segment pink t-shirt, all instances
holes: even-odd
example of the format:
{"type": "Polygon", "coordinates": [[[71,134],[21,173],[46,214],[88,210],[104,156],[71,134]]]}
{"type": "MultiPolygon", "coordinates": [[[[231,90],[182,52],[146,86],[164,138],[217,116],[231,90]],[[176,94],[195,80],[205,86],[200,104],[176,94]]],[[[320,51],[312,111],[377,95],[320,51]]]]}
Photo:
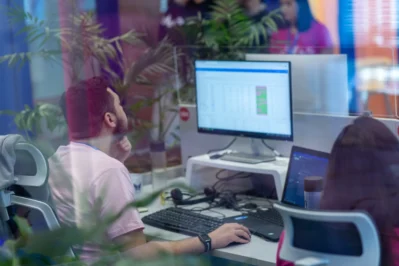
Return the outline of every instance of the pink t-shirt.
{"type": "MultiPolygon", "coordinates": [[[[91,227],[96,226],[97,221],[109,215],[115,214],[129,203],[134,200],[134,189],[130,179],[129,172],[122,163],[99,150],[85,144],[72,142],[67,146],[61,146],[49,160],[49,184],[52,194],[53,203],[55,204],[56,212],[62,224],[71,225],[76,225],[79,227],[91,227]],[[96,207],[97,211],[93,212],[96,207]]],[[[136,210],[130,208],[124,215],[109,227],[105,237],[106,241],[112,241],[112,239],[132,231],[138,230],[142,230],[144,226],[136,210]]],[[[76,247],[75,250],[82,259],[89,262],[102,255],[98,246],[94,244],[88,244],[82,247],[76,247]]]]}
{"type": "MultiPolygon", "coordinates": [[[[280,257],[281,248],[284,241],[285,232],[283,231],[280,237],[280,238],[278,246],[276,262],[276,266],[294,266],[294,263],[283,260],[280,257]]],[[[391,246],[393,257],[394,265],[399,266],[399,242],[397,239],[393,238],[392,237],[391,246]]],[[[399,229],[395,229],[396,234],[399,235],[399,229]]]]}
{"type": "Polygon", "coordinates": [[[296,34],[291,33],[290,29],[281,29],[271,35],[270,47],[269,51],[273,54],[319,54],[325,49],[332,48],[332,41],[328,29],[324,25],[316,21],[312,22],[311,28],[305,32],[299,32],[296,36],[296,34]]]}

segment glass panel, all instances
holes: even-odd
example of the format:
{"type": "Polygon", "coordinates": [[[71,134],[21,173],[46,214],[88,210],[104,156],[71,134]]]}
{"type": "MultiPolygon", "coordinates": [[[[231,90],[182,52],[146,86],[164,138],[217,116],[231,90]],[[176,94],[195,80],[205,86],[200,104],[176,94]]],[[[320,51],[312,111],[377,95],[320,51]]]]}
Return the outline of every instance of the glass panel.
{"type": "MultiPolygon", "coordinates": [[[[393,49],[385,48],[383,52],[389,56],[376,58],[364,56],[355,60],[342,53],[333,53],[336,49],[332,49],[329,53],[321,54],[274,54],[263,52],[279,48],[280,47],[266,47],[254,49],[250,48],[223,47],[218,50],[197,46],[177,46],[175,50],[175,66],[177,74],[176,81],[180,103],[195,103],[195,74],[194,63],[196,59],[207,60],[234,60],[269,61],[291,61],[291,66],[293,110],[297,113],[303,113],[344,116],[349,115],[359,115],[369,110],[375,117],[395,117],[396,98],[394,96],[399,78],[398,69],[394,66],[393,49]],[[356,103],[355,108],[351,107],[351,103],[356,103]]],[[[321,51],[322,47],[306,47],[311,52],[321,51]]],[[[357,52],[360,56],[363,50],[357,47],[357,52]]]]}

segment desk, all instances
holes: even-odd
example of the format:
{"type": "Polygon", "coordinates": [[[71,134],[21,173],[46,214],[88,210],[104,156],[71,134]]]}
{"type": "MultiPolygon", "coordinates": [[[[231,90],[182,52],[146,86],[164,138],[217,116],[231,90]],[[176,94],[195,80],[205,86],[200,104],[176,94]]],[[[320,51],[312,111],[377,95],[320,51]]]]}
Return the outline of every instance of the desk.
{"type": "MultiPolygon", "coordinates": [[[[256,236],[252,236],[252,240],[249,244],[239,245],[217,250],[212,251],[211,255],[217,257],[233,261],[255,265],[259,265],[266,266],[275,265],[277,250],[277,243],[266,241],[256,236]]],[[[145,226],[144,233],[148,236],[156,238],[160,240],[166,240],[170,241],[181,240],[188,237],[188,236],[176,233],[146,225],[145,226]]],[[[163,207],[159,201],[157,201],[150,206],[148,212],[139,214],[143,217],[149,214],[157,211],[161,209],[173,206],[172,202],[167,202],[163,207]]],[[[232,216],[240,214],[239,212],[219,208],[221,209],[214,209],[222,213],[227,216],[232,216]]],[[[143,194],[151,193],[153,187],[149,186],[143,186],[143,194]]],[[[217,216],[218,214],[204,211],[202,214],[213,216],[217,216]]],[[[172,181],[174,182],[185,182],[185,178],[179,178],[172,181]]]]}

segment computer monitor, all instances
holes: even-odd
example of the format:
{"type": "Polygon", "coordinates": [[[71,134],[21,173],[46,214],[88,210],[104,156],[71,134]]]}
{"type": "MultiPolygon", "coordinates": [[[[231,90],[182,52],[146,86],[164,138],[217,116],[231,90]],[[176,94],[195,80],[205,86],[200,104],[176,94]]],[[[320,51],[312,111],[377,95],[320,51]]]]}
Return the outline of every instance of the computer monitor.
{"type": "Polygon", "coordinates": [[[294,206],[303,208],[305,207],[304,190],[304,179],[307,177],[313,177],[315,176],[325,178],[327,171],[329,160],[329,155],[328,153],[312,150],[295,146],[293,146],[291,152],[289,164],[282,198],[282,203],[294,206]]]}
{"type": "Polygon", "coordinates": [[[340,115],[349,115],[349,88],[347,56],[342,54],[305,55],[291,54],[246,54],[246,60],[253,61],[291,61],[292,83],[293,111],[295,112],[319,114],[340,115]]]}
{"type": "Polygon", "coordinates": [[[293,126],[291,92],[291,62],[272,62],[230,61],[196,60],[195,65],[197,108],[197,127],[199,133],[205,133],[267,139],[271,139],[293,141],[293,126]]]}

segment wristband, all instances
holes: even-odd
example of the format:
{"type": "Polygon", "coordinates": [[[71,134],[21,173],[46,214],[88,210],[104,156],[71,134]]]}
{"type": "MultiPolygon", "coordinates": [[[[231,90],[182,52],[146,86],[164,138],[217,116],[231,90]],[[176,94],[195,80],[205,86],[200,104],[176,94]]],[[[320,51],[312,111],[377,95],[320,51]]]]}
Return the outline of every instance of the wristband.
{"type": "Polygon", "coordinates": [[[211,238],[206,234],[202,234],[198,236],[199,240],[201,241],[205,248],[205,252],[208,252],[212,250],[211,238]]]}

